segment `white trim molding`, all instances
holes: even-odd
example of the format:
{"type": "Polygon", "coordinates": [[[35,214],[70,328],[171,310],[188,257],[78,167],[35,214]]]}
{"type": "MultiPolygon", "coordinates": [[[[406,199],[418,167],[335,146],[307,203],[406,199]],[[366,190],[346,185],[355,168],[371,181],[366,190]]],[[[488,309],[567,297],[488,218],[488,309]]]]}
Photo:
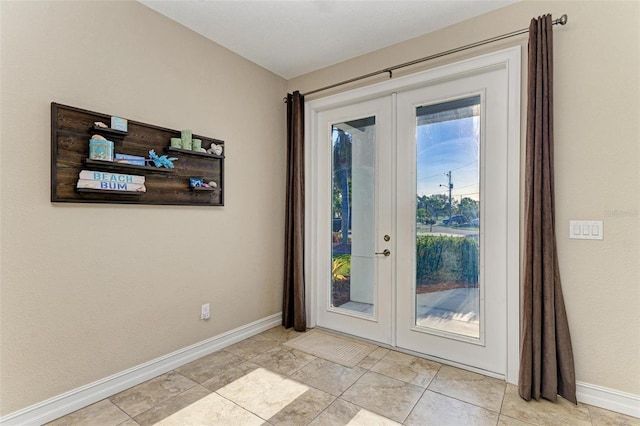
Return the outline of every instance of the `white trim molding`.
{"type": "Polygon", "coordinates": [[[144,382],[223,348],[281,324],[282,313],[277,313],[189,346],[97,381],[51,398],[0,418],[0,425],[5,426],[21,425],[19,426],[41,425],[111,396],[117,393],[144,382]]]}
{"type": "Polygon", "coordinates": [[[578,381],[576,384],[576,395],[579,402],[606,409],[612,411],[635,417],[640,419],[640,396],[612,389],[578,381]]]}

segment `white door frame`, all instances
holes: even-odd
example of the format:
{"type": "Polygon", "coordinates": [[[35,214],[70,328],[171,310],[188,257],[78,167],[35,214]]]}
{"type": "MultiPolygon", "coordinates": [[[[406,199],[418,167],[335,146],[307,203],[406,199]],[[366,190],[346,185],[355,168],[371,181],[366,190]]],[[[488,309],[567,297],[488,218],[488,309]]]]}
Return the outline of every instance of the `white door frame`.
{"type": "Polygon", "coordinates": [[[521,46],[511,48],[442,66],[433,69],[310,101],[305,103],[305,168],[306,172],[305,187],[306,198],[305,231],[305,266],[307,323],[311,328],[316,325],[317,312],[315,295],[321,266],[317,262],[320,238],[327,238],[318,232],[318,211],[322,207],[318,194],[318,185],[324,185],[318,179],[319,165],[316,161],[320,147],[315,138],[318,126],[317,115],[320,111],[354,103],[456,78],[482,68],[499,66],[507,69],[508,79],[508,133],[507,232],[507,348],[506,380],[510,383],[517,383],[519,364],[520,299],[519,295],[520,283],[520,216],[519,212],[520,202],[520,142],[521,46]]]}

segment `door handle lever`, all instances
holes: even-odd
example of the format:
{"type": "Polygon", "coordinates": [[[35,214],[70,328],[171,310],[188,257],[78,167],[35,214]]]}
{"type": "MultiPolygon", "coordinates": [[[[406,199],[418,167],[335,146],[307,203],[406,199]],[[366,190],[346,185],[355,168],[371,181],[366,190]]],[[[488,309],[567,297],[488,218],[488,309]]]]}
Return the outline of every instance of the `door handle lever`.
{"type": "Polygon", "coordinates": [[[386,249],[381,252],[375,252],[375,255],[384,255],[386,257],[390,256],[391,253],[389,249],[386,249]]]}

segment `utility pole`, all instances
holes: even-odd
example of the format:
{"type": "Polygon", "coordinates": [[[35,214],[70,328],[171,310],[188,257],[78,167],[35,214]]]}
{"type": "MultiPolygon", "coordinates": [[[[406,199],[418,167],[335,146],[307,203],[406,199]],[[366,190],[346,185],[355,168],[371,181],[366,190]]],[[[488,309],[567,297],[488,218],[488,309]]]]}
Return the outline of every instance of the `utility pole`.
{"type": "MultiPolygon", "coordinates": [[[[448,225],[451,226],[452,212],[452,191],[453,187],[452,178],[452,171],[450,171],[444,175],[448,177],[449,202],[449,221],[448,225]]],[[[441,188],[446,186],[441,184],[441,188]]]]}

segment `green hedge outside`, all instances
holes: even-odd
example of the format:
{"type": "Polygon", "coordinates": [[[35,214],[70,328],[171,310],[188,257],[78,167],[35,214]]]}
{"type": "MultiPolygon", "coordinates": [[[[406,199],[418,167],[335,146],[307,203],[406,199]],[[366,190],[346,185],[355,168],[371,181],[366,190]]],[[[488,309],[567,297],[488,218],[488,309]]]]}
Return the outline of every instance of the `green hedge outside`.
{"type": "Polygon", "coordinates": [[[416,271],[417,282],[425,284],[441,282],[450,282],[470,284],[477,284],[479,273],[479,253],[477,240],[473,238],[446,236],[427,236],[418,236],[416,247],[417,266],[416,271]]]}

